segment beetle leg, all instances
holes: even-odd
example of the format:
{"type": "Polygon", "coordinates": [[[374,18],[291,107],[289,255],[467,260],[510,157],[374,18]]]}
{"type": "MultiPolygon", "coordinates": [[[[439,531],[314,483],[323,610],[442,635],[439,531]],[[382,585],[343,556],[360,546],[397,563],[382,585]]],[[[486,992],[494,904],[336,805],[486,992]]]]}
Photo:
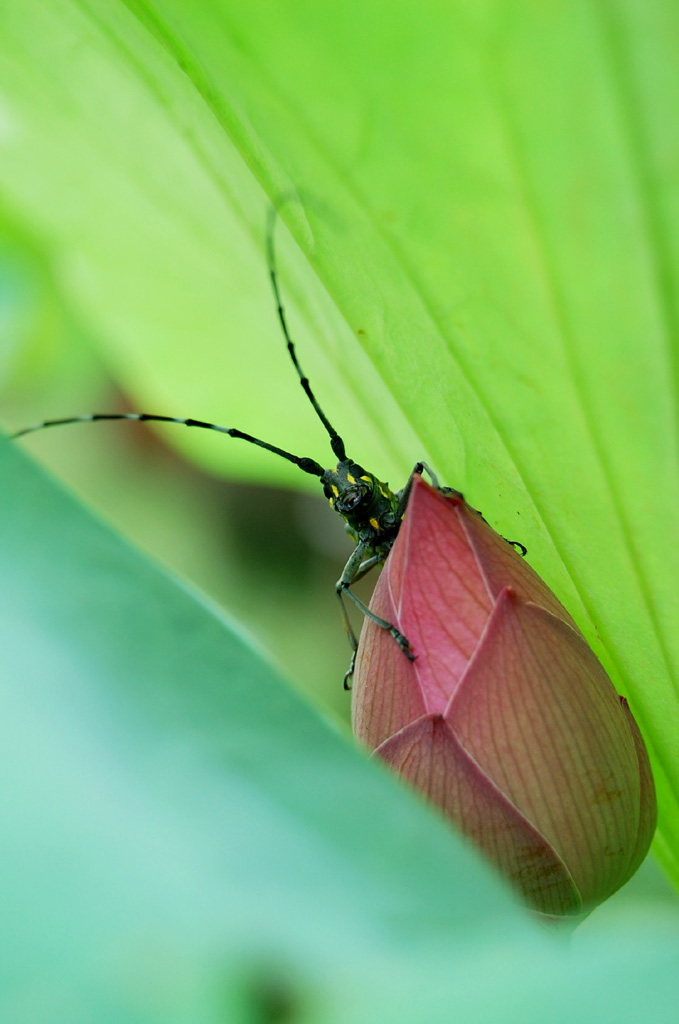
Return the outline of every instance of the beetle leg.
{"type": "MultiPolygon", "coordinates": [[[[366,548],[366,544],[359,544],[353,551],[345,566],[340,579],[336,585],[336,592],[339,600],[343,622],[354,656],[352,660],[352,670],[358,643],[353,628],[351,624],[343,598],[344,587],[355,578],[360,568],[366,548]]],[[[345,678],[345,689],[348,689],[345,678]]]]}
{"type": "Polygon", "coordinates": [[[363,614],[381,628],[387,630],[394,638],[402,650],[411,661],[415,658],[409,641],[395,626],[374,613],[350,590],[350,586],[383,560],[383,555],[374,555],[364,560],[366,545],[358,544],[346,564],[342,574],[336,585],[336,592],[339,599],[344,624],[352,649],[352,656],[350,666],[344,678],[344,689],[350,689],[349,681],[354,671],[358,642],[349,619],[344,599],[345,594],[363,614]]]}
{"type": "MultiPolygon", "coordinates": [[[[345,629],[349,637],[352,648],[352,652],[349,670],[345,673],[343,681],[344,689],[347,690],[351,689],[350,681],[354,671],[358,644],[357,643],[353,629],[350,623],[342,597],[344,591],[337,588],[337,593],[340,600],[341,608],[345,629]]],[[[382,555],[373,555],[373,556],[361,562],[358,566],[351,581],[356,582],[362,578],[377,565],[384,560],[382,555]]],[[[353,599],[354,595],[347,590],[348,595],[353,599]]]]}
{"type": "Polygon", "coordinates": [[[437,477],[427,463],[420,461],[414,467],[406,484],[397,494],[398,501],[397,510],[397,514],[399,521],[403,518],[412,486],[413,480],[415,476],[420,476],[424,470],[429,475],[433,487],[442,493],[454,495],[462,498],[461,492],[448,488],[440,488],[437,477]]]}
{"type": "Polygon", "coordinates": [[[362,562],[359,566],[354,577],[351,581],[352,584],[359,581],[361,579],[376,566],[384,561],[384,555],[376,554],[362,562]]]}

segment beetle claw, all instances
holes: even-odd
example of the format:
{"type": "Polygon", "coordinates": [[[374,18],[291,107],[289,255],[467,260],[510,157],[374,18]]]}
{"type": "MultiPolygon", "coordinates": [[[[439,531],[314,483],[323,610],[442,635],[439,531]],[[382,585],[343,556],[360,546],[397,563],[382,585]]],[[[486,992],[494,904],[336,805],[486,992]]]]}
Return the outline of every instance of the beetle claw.
{"type": "Polygon", "coordinates": [[[416,657],[412,650],[412,645],[408,639],[393,626],[389,631],[398,644],[402,651],[410,661],[414,661],[416,657]]]}

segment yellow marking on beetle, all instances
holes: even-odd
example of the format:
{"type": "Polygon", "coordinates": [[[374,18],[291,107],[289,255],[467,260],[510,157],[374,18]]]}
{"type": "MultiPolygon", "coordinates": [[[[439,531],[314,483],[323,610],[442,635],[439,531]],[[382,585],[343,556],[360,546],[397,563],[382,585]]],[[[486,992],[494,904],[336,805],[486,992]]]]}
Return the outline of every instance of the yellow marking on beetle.
{"type": "Polygon", "coordinates": [[[370,524],[375,530],[379,531],[380,527],[378,522],[375,518],[371,518],[369,521],[370,524]]]}
{"type": "Polygon", "coordinates": [[[334,500],[332,497],[328,499],[331,507],[334,508],[334,500]]]}
{"type": "Polygon", "coordinates": [[[347,479],[350,483],[354,484],[356,482],[354,477],[349,473],[347,471],[347,479]]]}
{"type": "Polygon", "coordinates": [[[383,485],[380,484],[380,492],[382,497],[387,498],[389,497],[389,492],[384,489],[383,485]]]}
{"type": "Polygon", "coordinates": [[[371,483],[372,481],[371,477],[367,475],[364,475],[359,478],[362,480],[371,483]]]}
{"type": "Polygon", "coordinates": [[[333,484],[331,484],[331,488],[335,497],[339,497],[339,491],[337,486],[333,484]]]}

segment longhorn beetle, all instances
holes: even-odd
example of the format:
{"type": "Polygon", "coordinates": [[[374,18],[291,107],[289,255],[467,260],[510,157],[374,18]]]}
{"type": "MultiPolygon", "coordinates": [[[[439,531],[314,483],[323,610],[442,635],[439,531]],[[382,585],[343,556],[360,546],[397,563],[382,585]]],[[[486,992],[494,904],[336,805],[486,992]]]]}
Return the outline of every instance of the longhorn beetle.
{"type": "MultiPolygon", "coordinates": [[[[216,431],[258,446],[296,465],[304,472],[319,478],[330,505],[346,521],[346,528],[356,545],[345,566],[335,588],[340,604],[342,618],[352,649],[350,666],[344,677],[344,688],[349,690],[355,664],[358,642],[349,618],[344,598],[348,597],[362,613],[391,635],[407,658],[413,661],[416,656],[409,641],[395,626],[373,613],[350,589],[352,585],[385,561],[394,543],[404,515],[414,476],[426,470],[436,488],[438,484],[436,477],[424,461],[416,464],[405,486],[396,492],[346,455],[344,442],[322,410],[300,365],[288,326],[279,288],[273,240],[276,210],[271,208],[267,219],[266,244],[268,268],[279,320],[290,357],[304,392],[329,436],[331,449],[337,461],[336,468],[325,468],[313,459],[295,455],[238,429],[195,419],[144,413],[96,413],[44,421],[18,431],[11,436],[17,438],[45,428],[78,423],[112,420],[163,422],[216,431]]],[[[444,493],[462,495],[448,488],[442,488],[444,493]]],[[[525,555],[525,548],[517,542],[509,542],[516,545],[525,555]]]]}

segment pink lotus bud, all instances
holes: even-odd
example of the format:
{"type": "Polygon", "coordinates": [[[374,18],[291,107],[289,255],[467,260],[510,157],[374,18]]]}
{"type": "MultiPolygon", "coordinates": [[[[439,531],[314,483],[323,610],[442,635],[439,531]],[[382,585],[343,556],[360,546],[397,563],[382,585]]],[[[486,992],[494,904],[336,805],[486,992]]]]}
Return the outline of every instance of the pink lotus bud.
{"type": "Polygon", "coordinates": [[[633,717],[567,611],[519,554],[458,496],[444,495],[416,476],[404,520],[374,593],[370,609],[397,627],[410,641],[417,660],[409,661],[386,631],[365,619],[354,676],[353,721],[355,736],[440,808],[518,888],[529,906],[547,915],[578,914],[593,908],[622,886],[638,868],[650,845],[656,822],[655,792],[646,749],[633,717]]]}

